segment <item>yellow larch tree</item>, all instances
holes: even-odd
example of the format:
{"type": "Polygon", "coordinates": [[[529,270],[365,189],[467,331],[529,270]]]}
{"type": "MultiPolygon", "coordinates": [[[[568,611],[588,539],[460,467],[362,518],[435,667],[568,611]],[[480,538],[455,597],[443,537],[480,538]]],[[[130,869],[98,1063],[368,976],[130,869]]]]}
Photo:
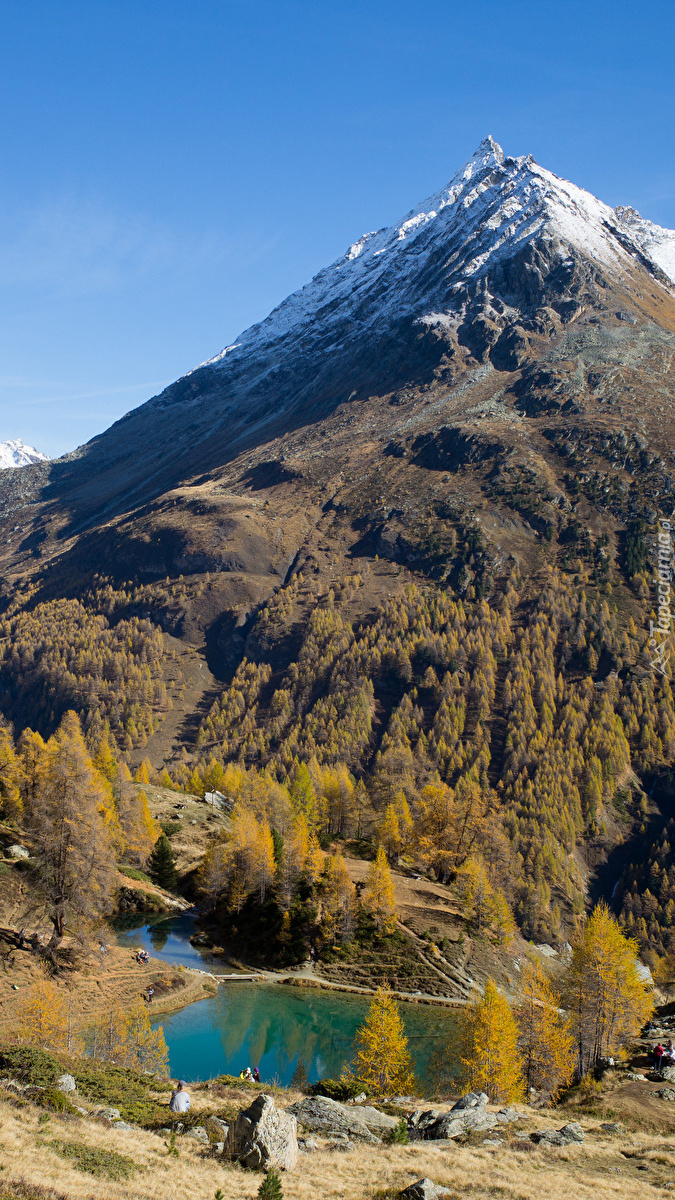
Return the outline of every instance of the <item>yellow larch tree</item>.
{"type": "Polygon", "coordinates": [[[110,911],[114,880],[114,839],[110,814],[112,799],[108,782],[96,771],[86,749],[78,716],[71,711],[65,714],[58,730],[48,744],[48,757],[42,785],[26,813],[26,825],[35,846],[32,900],[36,906],[43,906],[52,925],[52,935],[46,951],[52,956],[60,946],[68,925],[73,932],[83,933],[110,911]]]}
{"type": "Polygon", "coordinates": [[[333,944],[343,943],[349,940],[354,930],[357,906],[356,889],[350,878],[344,859],[340,853],[327,857],[323,882],[324,891],[321,909],[321,925],[322,933],[328,943],[333,944]]]}
{"type": "Polygon", "coordinates": [[[389,862],[394,863],[404,847],[409,844],[413,828],[413,824],[407,799],[404,791],[400,790],[386,807],[377,830],[378,841],[384,848],[389,862]]]}
{"type": "Polygon", "coordinates": [[[500,944],[511,941],[516,931],[516,924],[507,901],[500,888],[494,886],[491,882],[483,859],[478,855],[471,855],[458,872],[456,884],[462,904],[465,917],[470,921],[479,933],[486,931],[490,933],[494,941],[500,944]]]}
{"type": "Polygon", "coordinates": [[[384,847],[380,844],[374,861],[370,866],[361,898],[362,907],[372,918],[378,931],[382,934],[390,934],[396,929],[397,917],[394,884],[391,871],[388,865],[384,847]]]}
{"type": "Polygon", "coordinates": [[[112,784],[116,779],[118,771],[118,762],[116,750],[109,732],[109,727],[106,726],[99,740],[93,758],[94,767],[112,784]]]}
{"type": "Polygon", "coordinates": [[[518,1047],[518,1029],[508,1001],[498,990],[493,980],[487,979],[483,996],[465,1010],[464,1023],[465,1050],[462,1059],[467,1084],[473,1091],[486,1093],[493,1103],[508,1103],[521,1099],[524,1091],[521,1056],[518,1047]]]}
{"type": "Polygon", "coordinates": [[[416,826],[416,848],[423,862],[432,868],[439,881],[447,882],[462,865],[470,854],[479,835],[485,828],[491,798],[474,779],[466,776],[460,779],[455,790],[442,783],[429,784],[422,789],[416,826]]]}
{"type": "Polygon", "coordinates": [[[141,866],[146,861],[162,831],[152,817],[149,806],[146,793],[142,790],[135,793],[127,787],[117,804],[119,820],[126,844],[126,855],[141,866]]]}
{"type": "Polygon", "coordinates": [[[9,731],[4,727],[0,727],[0,816],[4,819],[16,819],[21,815],[23,807],[21,792],[23,777],[21,758],[16,754],[9,731]]]}
{"type": "Polygon", "coordinates": [[[603,1057],[616,1055],[631,1037],[636,1035],[653,1012],[654,1004],[652,991],[638,971],[638,943],[625,936],[606,903],[602,902],[582,924],[573,942],[572,957],[566,986],[565,1005],[570,1017],[575,1039],[578,1071],[582,1076],[603,1057]]]}
{"type": "Polygon", "coordinates": [[[165,1075],[168,1070],[168,1050],[161,1025],[154,1032],[151,1027],[149,1011],[141,999],[137,999],[131,1006],[114,1003],[98,1017],[91,1031],[91,1049],[93,1057],[101,1061],[112,1062],[119,1066],[165,1075]]]}
{"type": "Polygon", "coordinates": [[[134,781],[140,784],[149,784],[152,769],[151,765],[147,759],[143,759],[137,768],[134,774],[134,781]]]}
{"type": "Polygon", "coordinates": [[[24,808],[29,812],[35,804],[43,786],[48,757],[47,747],[40,734],[29,729],[25,729],[20,736],[17,747],[22,769],[21,782],[21,790],[24,808]]]}
{"type": "Polygon", "coordinates": [[[343,1074],[343,1078],[353,1078],[367,1085],[378,1095],[409,1094],[415,1085],[413,1064],[398,1004],[390,993],[380,987],[375,993],[365,1021],[357,1031],[354,1044],[354,1056],[350,1065],[343,1074]]]}
{"type": "Polygon", "coordinates": [[[515,1013],[518,1030],[518,1045],[522,1059],[525,1085],[554,1095],[572,1079],[575,1066],[575,1044],[568,1019],[561,1009],[559,999],[539,964],[528,963],[523,970],[521,993],[515,1013]]]}
{"type": "Polygon", "coordinates": [[[20,1035],[25,1042],[44,1048],[65,1051],[71,1049],[70,1043],[71,1025],[68,1003],[60,990],[49,980],[43,979],[35,982],[28,988],[22,1005],[20,1035]]]}

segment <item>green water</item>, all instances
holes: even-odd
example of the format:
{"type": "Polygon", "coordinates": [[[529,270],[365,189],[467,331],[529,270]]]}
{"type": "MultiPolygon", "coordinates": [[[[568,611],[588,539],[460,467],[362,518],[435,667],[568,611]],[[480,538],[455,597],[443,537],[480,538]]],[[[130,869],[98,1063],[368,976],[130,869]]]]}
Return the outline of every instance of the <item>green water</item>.
{"type": "MultiPolygon", "coordinates": [[[[215,997],[200,1001],[161,1021],[169,1049],[172,1076],[195,1081],[225,1073],[238,1074],[244,1066],[258,1066],[263,1080],[288,1084],[300,1060],[306,1065],[310,1081],[338,1076],[350,1057],[353,1038],[368,1009],[370,998],[324,990],[302,989],[282,985],[225,982],[215,997]]],[[[436,1006],[404,1004],[400,1005],[418,1078],[430,1086],[437,1076],[439,1055],[455,1021],[451,1010],[436,1006]]],[[[213,970],[207,954],[191,946],[188,939],[194,927],[192,918],[186,915],[118,932],[118,942],[133,949],[144,944],[154,956],[170,962],[213,970]]]]}

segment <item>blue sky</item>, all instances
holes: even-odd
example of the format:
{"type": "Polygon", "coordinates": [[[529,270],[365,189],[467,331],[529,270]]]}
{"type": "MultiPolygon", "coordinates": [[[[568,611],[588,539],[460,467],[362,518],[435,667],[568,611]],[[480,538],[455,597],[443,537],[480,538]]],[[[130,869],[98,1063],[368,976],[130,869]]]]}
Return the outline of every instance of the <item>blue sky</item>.
{"type": "Polygon", "coordinates": [[[673,3],[590,0],[502,0],[188,0],[0,0],[0,440],[20,436],[54,456],[78,445],[221,348],[365,232],[393,221],[447,180],[489,132],[512,154],[531,153],[541,164],[587,188],[609,204],[632,204],[652,220],[675,228],[673,3]]]}

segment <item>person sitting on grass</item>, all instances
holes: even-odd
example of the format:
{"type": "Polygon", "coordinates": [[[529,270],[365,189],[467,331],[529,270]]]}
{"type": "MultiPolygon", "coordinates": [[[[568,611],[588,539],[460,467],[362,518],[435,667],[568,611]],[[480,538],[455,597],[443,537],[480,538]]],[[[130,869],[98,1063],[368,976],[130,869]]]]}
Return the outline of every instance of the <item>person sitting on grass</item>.
{"type": "Polygon", "coordinates": [[[172,1093],[169,1105],[172,1112],[177,1113],[185,1113],[190,1109],[191,1103],[190,1097],[186,1089],[186,1082],[179,1080],[177,1085],[177,1089],[172,1093]]]}

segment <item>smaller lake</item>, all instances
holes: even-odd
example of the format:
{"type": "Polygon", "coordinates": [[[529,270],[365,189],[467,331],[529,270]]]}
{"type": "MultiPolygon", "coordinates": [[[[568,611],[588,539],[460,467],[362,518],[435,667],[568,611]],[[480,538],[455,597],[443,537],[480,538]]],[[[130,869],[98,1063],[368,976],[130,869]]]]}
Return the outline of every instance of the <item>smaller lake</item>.
{"type": "MultiPolygon", "coordinates": [[[[222,984],[216,996],[195,1003],[155,1023],[162,1025],[169,1050],[171,1075],[195,1081],[226,1073],[237,1075],[245,1066],[259,1066],[262,1079],[287,1086],[301,1061],[305,1066],[311,1083],[323,1077],[337,1078],[351,1056],[354,1036],[370,1005],[370,997],[319,989],[242,982],[222,984]]],[[[143,946],[156,957],[171,963],[225,973],[221,962],[211,963],[208,950],[193,947],[188,940],[194,929],[194,919],[189,913],[124,930],[117,925],[117,943],[133,949],[143,946]]],[[[454,1027],[455,1015],[449,1008],[402,1003],[400,1007],[418,1077],[430,1086],[436,1080],[444,1046],[454,1027]]]]}

